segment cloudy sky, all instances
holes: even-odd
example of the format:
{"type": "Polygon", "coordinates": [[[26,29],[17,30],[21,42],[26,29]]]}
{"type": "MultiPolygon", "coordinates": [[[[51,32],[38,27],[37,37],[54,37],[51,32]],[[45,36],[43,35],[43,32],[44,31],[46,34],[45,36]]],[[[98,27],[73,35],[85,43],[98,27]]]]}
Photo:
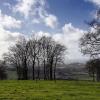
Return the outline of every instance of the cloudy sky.
{"type": "Polygon", "coordinates": [[[0,0],[0,57],[1,59],[1,55],[5,52],[7,52],[7,48],[15,42],[21,35],[26,35],[24,36],[29,37],[31,34],[42,35],[52,36],[55,40],[60,42],[64,44],[68,49],[68,53],[66,56],[66,62],[75,62],[84,61],[88,58],[81,55],[78,43],[79,45],[79,39],[82,35],[82,34],[88,30],[88,26],[84,22],[90,20],[94,17],[96,9],[98,9],[100,5],[100,0],[0,0]]]}

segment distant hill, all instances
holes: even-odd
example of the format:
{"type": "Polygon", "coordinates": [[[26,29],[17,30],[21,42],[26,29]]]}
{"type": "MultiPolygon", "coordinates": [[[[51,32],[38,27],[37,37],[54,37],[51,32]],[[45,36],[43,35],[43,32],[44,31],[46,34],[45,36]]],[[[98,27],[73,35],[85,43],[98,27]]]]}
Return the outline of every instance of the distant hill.
{"type": "Polygon", "coordinates": [[[72,79],[76,79],[75,80],[79,79],[83,80],[84,79],[89,78],[89,76],[87,70],[85,66],[85,64],[81,63],[70,63],[72,64],[63,65],[57,69],[57,73],[55,74],[57,74],[57,78],[60,79],[70,79],[68,80],[72,79]]]}

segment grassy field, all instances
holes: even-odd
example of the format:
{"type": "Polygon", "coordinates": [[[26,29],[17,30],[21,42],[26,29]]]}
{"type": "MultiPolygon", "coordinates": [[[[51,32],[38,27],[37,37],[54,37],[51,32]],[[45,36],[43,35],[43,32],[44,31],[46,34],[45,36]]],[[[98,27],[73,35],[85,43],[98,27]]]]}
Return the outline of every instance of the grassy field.
{"type": "Polygon", "coordinates": [[[56,83],[53,81],[37,81],[39,82],[33,81],[0,81],[0,100],[100,100],[100,83],[84,81],[57,81],[56,83]]]}

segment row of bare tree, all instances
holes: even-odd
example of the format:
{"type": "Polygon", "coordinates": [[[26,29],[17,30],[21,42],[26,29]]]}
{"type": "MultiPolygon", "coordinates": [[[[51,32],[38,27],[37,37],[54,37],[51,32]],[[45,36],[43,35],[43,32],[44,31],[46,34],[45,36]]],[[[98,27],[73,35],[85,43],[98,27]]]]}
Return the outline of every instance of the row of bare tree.
{"type": "Polygon", "coordinates": [[[21,37],[17,43],[16,41],[16,44],[9,48],[9,52],[3,55],[5,61],[10,64],[16,67],[17,74],[18,76],[18,80],[22,80],[20,79],[27,80],[29,78],[28,73],[29,68],[31,67],[32,71],[32,78],[33,80],[37,78],[38,79],[40,79],[40,70],[42,66],[43,72],[44,80],[51,80],[56,79],[56,70],[57,64],[62,63],[63,61],[64,54],[66,50],[65,46],[55,41],[50,37],[42,36],[41,38],[37,38],[34,36],[29,39],[24,38],[26,37],[21,37]],[[37,73],[36,71],[35,69],[37,69],[37,73]]]}

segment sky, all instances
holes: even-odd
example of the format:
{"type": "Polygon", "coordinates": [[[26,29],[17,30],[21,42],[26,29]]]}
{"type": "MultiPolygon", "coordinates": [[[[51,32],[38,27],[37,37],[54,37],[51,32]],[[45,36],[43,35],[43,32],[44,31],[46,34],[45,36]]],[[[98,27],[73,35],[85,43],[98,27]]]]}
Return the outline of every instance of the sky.
{"type": "Polygon", "coordinates": [[[30,37],[33,33],[34,34],[38,36],[47,35],[45,36],[50,36],[56,41],[61,43],[67,47],[68,51],[65,56],[65,61],[66,63],[71,62],[83,62],[87,60],[88,58],[87,56],[83,56],[81,52],[80,51],[79,44],[79,40],[86,31],[87,33],[88,27],[85,22],[88,21],[92,20],[95,16],[96,9],[97,10],[100,6],[100,0],[0,0],[0,58],[2,58],[2,54],[8,51],[8,48],[17,41],[20,36],[30,37]]]}

